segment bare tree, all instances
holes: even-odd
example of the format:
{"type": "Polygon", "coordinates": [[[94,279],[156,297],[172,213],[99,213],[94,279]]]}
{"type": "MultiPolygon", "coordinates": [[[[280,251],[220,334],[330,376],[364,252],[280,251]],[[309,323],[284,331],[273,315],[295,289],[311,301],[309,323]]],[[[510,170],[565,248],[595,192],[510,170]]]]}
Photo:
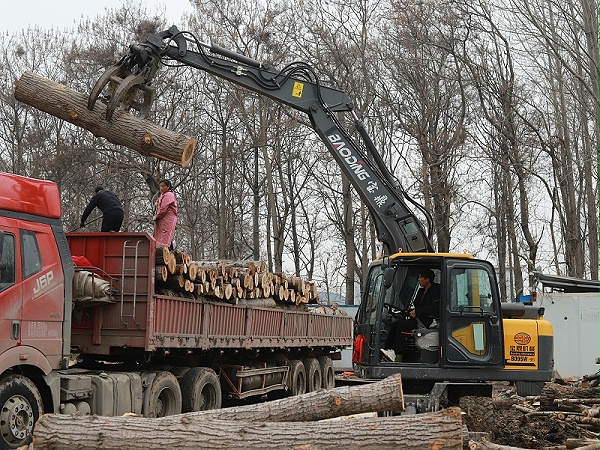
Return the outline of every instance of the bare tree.
{"type": "Polygon", "coordinates": [[[447,252],[451,246],[451,224],[452,204],[456,201],[458,194],[457,170],[463,157],[463,150],[467,133],[467,100],[460,67],[452,53],[453,31],[459,19],[451,4],[431,1],[419,2],[400,1],[392,3],[385,20],[380,24],[382,45],[380,53],[386,82],[380,86],[382,96],[393,113],[400,131],[412,139],[412,144],[420,156],[421,165],[411,160],[407,165],[419,183],[425,206],[432,214],[438,251],[447,252]]]}
{"type": "Polygon", "coordinates": [[[592,278],[598,279],[598,160],[597,156],[599,116],[598,109],[598,5],[589,0],[575,0],[559,3],[543,0],[528,0],[524,2],[511,2],[511,15],[515,20],[514,32],[527,37],[524,53],[528,58],[535,70],[529,71],[531,75],[530,84],[538,89],[538,94],[544,103],[537,105],[543,118],[539,121],[549,124],[540,138],[552,164],[558,197],[553,197],[556,213],[563,236],[561,245],[568,275],[581,277],[589,273],[592,278]],[[539,58],[540,53],[548,57],[539,58]]]}

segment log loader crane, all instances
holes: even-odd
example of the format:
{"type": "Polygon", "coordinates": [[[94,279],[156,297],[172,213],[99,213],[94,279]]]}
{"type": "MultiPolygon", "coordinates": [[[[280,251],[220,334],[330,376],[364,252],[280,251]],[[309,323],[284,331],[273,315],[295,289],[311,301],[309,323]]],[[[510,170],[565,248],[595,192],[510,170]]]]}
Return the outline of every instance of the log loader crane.
{"type": "Polygon", "coordinates": [[[306,114],[312,126],[368,208],[383,246],[383,256],[370,264],[354,326],[353,366],[356,379],[363,381],[380,379],[400,371],[408,406],[418,412],[435,410],[449,404],[456,404],[462,395],[490,395],[493,381],[508,381],[516,384],[520,394],[533,394],[553,377],[553,333],[551,324],[543,318],[543,308],[518,304],[501,304],[495,268],[489,262],[477,259],[468,254],[436,253],[430,241],[431,220],[425,209],[410,198],[388,169],[368,134],[364,124],[353,111],[352,101],[346,93],[322,85],[312,67],[304,62],[294,62],[279,70],[269,65],[215,45],[201,42],[189,32],[181,32],[174,26],[165,31],[150,35],[145,42],[130,46],[130,51],[98,79],[89,96],[88,107],[92,110],[98,98],[107,104],[106,116],[109,121],[118,109],[135,110],[143,117],[147,116],[155,96],[152,81],[161,65],[184,65],[207,72],[277,101],[306,114]],[[420,289],[416,278],[423,269],[432,269],[441,287],[440,309],[433,328],[418,330],[410,336],[407,351],[400,358],[386,359],[385,343],[391,324],[408,308],[420,289]],[[362,145],[355,141],[340,119],[340,113],[350,115],[350,121],[362,140],[362,145]],[[426,218],[427,226],[422,223],[406,203],[412,204],[426,218]]]}

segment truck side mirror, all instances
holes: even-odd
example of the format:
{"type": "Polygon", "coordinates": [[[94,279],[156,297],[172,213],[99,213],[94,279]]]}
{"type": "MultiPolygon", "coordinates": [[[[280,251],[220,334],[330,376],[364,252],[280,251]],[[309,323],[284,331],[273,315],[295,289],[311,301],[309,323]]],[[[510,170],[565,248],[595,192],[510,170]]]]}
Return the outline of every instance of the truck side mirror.
{"type": "Polygon", "coordinates": [[[387,267],[384,272],[383,283],[383,284],[386,289],[392,286],[394,280],[395,274],[395,269],[392,267],[387,267]]]}

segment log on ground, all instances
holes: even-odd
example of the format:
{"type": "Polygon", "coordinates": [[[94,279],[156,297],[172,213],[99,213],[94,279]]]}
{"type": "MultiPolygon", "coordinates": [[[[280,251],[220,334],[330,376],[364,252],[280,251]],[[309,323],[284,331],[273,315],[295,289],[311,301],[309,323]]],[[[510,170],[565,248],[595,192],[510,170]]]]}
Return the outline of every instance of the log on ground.
{"type": "Polygon", "coordinates": [[[81,450],[101,448],[107,450],[162,448],[193,449],[201,448],[278,450],[283,448],[332,449],[346,448],[351,449],[365,448],[419,450],[430,448],[441,450],[460,450],[462,446],[462,429],[460,409],[450,408],[440,412],[377,418],[362,418],[348,419],[342,427],[337,421],[299,422],[249,422],[241,420],[215,420],[208,418],[195,420],[187,414],[176,416],[177,421],[165,423],[167,417],[154,419],[131,417],[110,418],[94,416],[43,415],[36,425],[30,450],[42,450],[58,448],[77,448],[81,450]]]}
{"type": "Polygon", "coordinates": [[[404,404],[401,379],[400,374],[395,374],[380,381],[356,386],[343,386],[324,391],[317,391],[263,403],[207,411],[187,413],[193,416],[224,420],[233,420],[237,419],[251,421],[255,420],[284,422],[289,421],[313,421],[374,411],[379,412],[389,411],[398,412],[404,410],[404,404]]]}
{"type": "Polygon", "coordinates": [[[103,137],[112,143],[125,146],[144,155],[166,160],[186,167],[192,159],[196,146],[196,138],[183,135],[163,128],[149,121],[133,115],[123,110],[116,110],[110,122],[105,119],[106,105],[97,101],[93,111],[87,109],[88,96],[37,74],[27,71],[22,74],[15,87],[15,98],[20,101],[92,132],[96,136],[103,137]]]}

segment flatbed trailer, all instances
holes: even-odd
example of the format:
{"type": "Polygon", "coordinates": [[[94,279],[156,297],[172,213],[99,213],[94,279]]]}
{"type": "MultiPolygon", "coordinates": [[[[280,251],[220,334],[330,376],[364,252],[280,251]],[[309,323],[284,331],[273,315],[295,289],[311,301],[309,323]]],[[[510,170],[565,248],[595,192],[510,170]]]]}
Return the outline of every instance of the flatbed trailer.
{"type": "Polygon", "coordinates": [[[146,233],[73,233],[66,235],[73,255],[84,256],[113,282],[117,292],[114,303],[89,308],[79,323],[73,323],[71,344],[82,355],[121,355],[125,353],[186,350],[203,351],[217,349],[222,351],[241,350],[301,351],[311,348],[313,353],[330,354],[336,358],[342,348],[352,345],[352,320],[346,315],[315,314],[300,307],[275,308],[240,306],[229,303],[199,298],[172,297],[154,294],[156,241],[146,233]]]}

